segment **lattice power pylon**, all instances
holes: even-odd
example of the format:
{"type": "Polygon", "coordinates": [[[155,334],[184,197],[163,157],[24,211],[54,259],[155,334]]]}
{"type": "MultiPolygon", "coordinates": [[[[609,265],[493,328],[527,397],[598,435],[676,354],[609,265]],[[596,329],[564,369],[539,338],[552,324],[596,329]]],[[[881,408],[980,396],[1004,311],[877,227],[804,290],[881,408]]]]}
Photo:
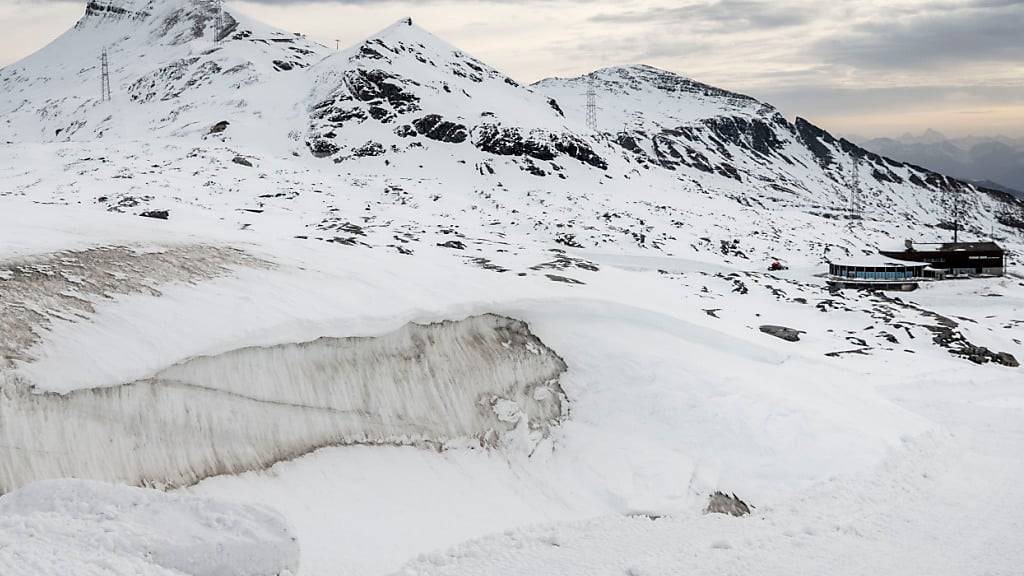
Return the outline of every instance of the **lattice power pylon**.
{"type": "Polygon", "coordinates": [[[108,50],[104,47],[101,53],[101,101],[110,101],[112,97],[110,82],[108,50]]]}
{"type": "Polygon", "coordinates": [[[853,214],[861,214],[863,210],[860,186],[860,159],[856,157],[854,161],[850,197],[850,209],[853,214]]]}
{"type": "Polygon", "coordinates": [[[224,23],[223,0],[216,0],[216,32],[215,41],[220,42],[224,28],[224,23]]]}
{"type": "Polygon", "coordinates": [[[588,81],[586,95],[586,124],[591,130],[598,131],[597,102],[597,97],[594,74],[588,75],[588,81]]]}

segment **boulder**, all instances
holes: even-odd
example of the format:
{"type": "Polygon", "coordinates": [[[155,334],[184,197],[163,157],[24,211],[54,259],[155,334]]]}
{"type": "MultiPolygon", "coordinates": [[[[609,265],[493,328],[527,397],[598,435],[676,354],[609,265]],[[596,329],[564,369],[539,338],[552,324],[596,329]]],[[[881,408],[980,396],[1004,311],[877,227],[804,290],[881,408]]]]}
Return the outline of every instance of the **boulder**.
{"type": "Polygon", "coordinates": [[[790,342],[796,342],[800,340],[800,335],[806,332],[786,327],[773,325],[763,325],[759,327],[761,332],[765,333],[790,342]]]}

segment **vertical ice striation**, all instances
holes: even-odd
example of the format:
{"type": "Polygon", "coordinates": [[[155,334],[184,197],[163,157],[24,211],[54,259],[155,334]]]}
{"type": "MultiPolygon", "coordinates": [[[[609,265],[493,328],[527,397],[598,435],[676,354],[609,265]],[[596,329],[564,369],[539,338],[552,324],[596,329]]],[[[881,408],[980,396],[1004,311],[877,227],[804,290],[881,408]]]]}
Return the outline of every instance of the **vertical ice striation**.
{"type": "Polygon", "coordinates": [[[366,338],[323,338],[311,342],[235,350],[216,356],[195,358],[166,369],[148,379],[109,388],[81,390],[66,395],[33,393],[28,383],[0,374],[0,494],[39,479],[73,477],[125,482],[137,485],[186,485],[212,475],[260,469],[328,445],[363,444],[408,444],[442,448],[461,441],[493,446],[514,429],[537,440],[562,418],[565,399],[558,381],[567,365],[538,339],[522,321],[487,314],[460,321],[424,325],[410,324],[388,335],[366,338]]]}

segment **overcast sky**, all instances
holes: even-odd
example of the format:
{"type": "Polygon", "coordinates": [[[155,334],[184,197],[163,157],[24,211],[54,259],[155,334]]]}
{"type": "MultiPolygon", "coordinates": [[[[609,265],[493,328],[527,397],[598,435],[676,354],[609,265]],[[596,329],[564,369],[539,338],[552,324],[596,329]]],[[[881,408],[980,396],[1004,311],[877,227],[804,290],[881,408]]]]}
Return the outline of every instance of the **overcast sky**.
{"type": "MultiPolygon", "coordinates": [[[[405,0],[298,1],[294,0],[227,1],[232,8],[282,28],[303,33],[327,45],[353,43],[404,16],[412,16],[421,25],[520,81],[531,82],[547,76],[580,74],[599,67],[642,62],[674,71],[720,87],[747,93],[778,106],[787,116],[801,115],[839,134],[868,136],[891,135],[934,128],[949,135],[996,134],[1024,137],[1024,0],[700,0],[405,0]]],[[[0,0],[0,65],[8,64],[40,47],[73,24],[84,11],[85,1],[0,0]]]]}

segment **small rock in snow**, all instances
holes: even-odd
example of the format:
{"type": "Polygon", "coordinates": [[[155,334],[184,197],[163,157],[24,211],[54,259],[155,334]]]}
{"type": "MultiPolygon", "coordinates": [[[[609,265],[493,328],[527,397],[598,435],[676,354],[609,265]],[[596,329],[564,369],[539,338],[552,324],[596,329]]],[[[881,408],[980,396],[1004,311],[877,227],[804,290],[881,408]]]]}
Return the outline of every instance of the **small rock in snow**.
{"type": "Polygon", "coordinates": [[[731,515],[737,517],[741,517],[750,514],[750,510],[749,506],[734,494],[730,495],[716,490],[709,499],[709,502],[705,510],[706,514],[714,513],[731,515]]]}
{"type": "Polygon", "coordinates": [[[761,332],[765,333],[790,342],[796,342],[800,340],[800,334],[807,333],[804,331],[798,330],[781,326],[771,325],[763,325],[759,327],[761,332]]]}

